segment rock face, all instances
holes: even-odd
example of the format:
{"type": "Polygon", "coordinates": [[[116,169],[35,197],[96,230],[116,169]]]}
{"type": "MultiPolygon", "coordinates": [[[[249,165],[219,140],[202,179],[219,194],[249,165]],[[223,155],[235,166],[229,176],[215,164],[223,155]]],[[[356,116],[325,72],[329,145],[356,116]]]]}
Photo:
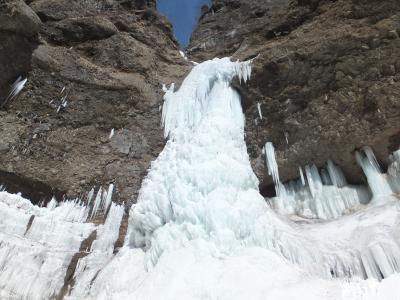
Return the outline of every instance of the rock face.
{"type": "Polygon", "coordinates": [[[106,0],[102,1],[54,0],[27,1],[29,6],[22,1],[0,1],[0,62],[2,70],[0,75],[1,99],[5,99],[10,84],[20,75],[28,77],[28,82],[21,94],[0,113],[0,176],[0,182],[17,189],[28,192],[27,185],[39,186],[44,183],[43,193],[31,197],[45,197],[45,190],[57,190],[68,197],[79,196],[94,187],[113,183],[117,185],[118,200],[130,203],[134,201],[142,180],[152,160],[158,155],[164,144],[159,109],[162,99],[162,83],[168,84],[181,78],[189,67],[180,55],[170,24],[155,11],[155,1],[135,0],[128,1],[106,0]]]}
{"type": "MultiPolygon", "coordinates": [[[[30,195],[39,199],[54,193],[58,195],[78,196],[94,187],[115,182],[120,201],[133,202],[150,162],[157,156],[164,144],[160,123],[161,85],[179,81],[190,67],[178,53],[178,46],[169,23],[157,13],[155,0],[33,0],[0,0],[0,66],[0,102],[6,98],[12,83],[20,76],[29,78],[23,92],[0,112],[0,184],[5,183],[13,191],[21,190],[26,193],[34,187],[40,192],[30,195]]],[[[320,168],[330,158],[343,168],[350,182],[358,183],[363,178],[354,158],[354,150],[365,145],[371,145],[384,165],[388,154],[399,146],[400,66],[398,55],[400,48],[400,3],[396,0],[324,0],[215,0],[211,8],[205,8],[187,51],[191,59],[198,61],[228,55],[240,59],[254,58],[253,78],[248,85],[234,84],[242,96],[247,119],[246,138],[252,164],[261,182],[261,189],[266,196],[273,190],[271,178],[266,176],[262,147],[267,140],[276,146],[281,179],[285,181],[298,177],[298,166],[314,163],[320,168]]]]}
{"type": "Polygon", "coordinates": [[[242,95],[246,112],[246,131],[248,148],[254,169],[261,181],[261,189],[265,195],[270,194],[272,181],[265,171],[262,147],[267,140],[273,142],[276,148],[281,179],[285,181],[299,177],[298,166],[314,163],[319,167],[323,166],[327,159],[332,159],[343,168],[350,182],[358,183],[362,179],[361,170],[356,164],[353,151],[368,144],[373,148],[381,162],[385,164],[388,154],[400,145],[399,111],[400,107],[400,61],[398,57],[400,50],[400,2],[396,0],[339,0],[335,1],[305,0],[215,0],[211,8],[203,14],[188,49],[190,58],[199,61],[218,56],[230,56],[241,59],[255,58],[252,79],[247,86],[236,85],[242,95]],[[259,115],[257,102],[260,104],[262,119],[259,115]]]}
{"type": "MultiPolygon", "coordinates": [[[[1,68],[0,77],[0,106],[2,102],[4,94],[8,93],[9,87],[18,76],[25,75],[30,71],[31,65],[31,57],[33,49],[36,47],[38,40],[37,41],[40,24],[40,20],[36,14],[21,0],[15,1],[8,1],[2,0],[0,3],[0,64],[1,68]]],[[[0,153],[2,147],[0,145],[0,153]]]]}

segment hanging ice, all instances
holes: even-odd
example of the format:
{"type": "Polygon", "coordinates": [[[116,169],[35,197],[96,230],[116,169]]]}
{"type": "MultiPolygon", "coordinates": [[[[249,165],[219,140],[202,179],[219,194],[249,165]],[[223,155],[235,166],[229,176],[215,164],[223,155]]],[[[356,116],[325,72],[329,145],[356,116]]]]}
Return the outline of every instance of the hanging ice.
{"type": "Polygon", "coordinates": [[[115,130],[114,132],[114,128],[113,128],[110,133],[109,135],[109,139],[110,139],[114,136],[115,130]]]}
{"type": "Polygon", "coordinates": [[[274,178],[275,186],[277,190],[277,197],[267,200],[275,210],[281,214],[290,215],[295,215],[306,218],[332,219],[337,218],[351,211],[351,210],[369,202],[370,198],[367,188],[360,186],[348,186],[342,170],[329,159],[326,167],[327,171],[322,168],[321,173],[315,165],[305,167],[305,177],[300,166],[300,179],[283,184],[279,180],[279,174],[277,181],[278,167],[275,158],[275,153],[272,144],[266,144],[265,150],[268,148],[267,157],[268,173],[274,178]],[[275,171],[271,172],[272,165],[275,171]]]}
{"type": "Polygon", "coordinates": [[[276,193],[278,196],[282,195],[283,197],[284,193],[284,188],[279,179],[279,172],[277,163],[275,157],[275,150],[272,144],[273,143],[267,142],[264,147],[264,153],[266,161],[266,166],[268,170],[268,174],[271,175],[275,184],[276,193]]]}
{"type": "MultiPolygon", "coordinates": [[[[251,71],[251,61],[243,63],[235,62],[231,62],[228,58],[218,60],[218,64],[212,61],[197,65],[184,81],[178,92],[175,94],[173,85],[166,93],[164,97],[164,102],[162,116],[162,123],[165,129],[165,137],[176,131],[182,133],[184,128],[188,127],[193,130],[198,125],[209,108],[210,102],[208,101],[209,95],[215,84],[228,85],[232,78],[236,76],[241,80],[246,81],[250,79],[251,71]]],[[[239,109],[232,104],[225,107],[228,109],[239,109]]],[[[227,111],[228,115],[231,112],[227,111]]]]}
{"type": "Polygon", "coordinates": [[[386,175],[382,173],[378,162],[371,148],[365,146],[361,152],[357,151],[356,154],[356,158],[358,163],[363,170],[368,181],[369,186],[374,196],[373,201],[378,202],[385,201],[385,198],[393,194],[391,188],[387,179],[386,175]]]}
{"type": "MultiPolygon", "coordinates": [[[[398,247],[392,234],[399,225],[395,222],[399,215],[393,208],[399,205],[394,202],[392,208],[364,212],[349,218],[324,224],[294,224],[277,216],[266,204],[258,192],[258,182],[251,169],[243,137],[244,120],[239,96],[229,85],[229,81],[241,70],[247,69],[228,59],[216,59],[196,66],[176,93],[171,89],[166,93],[163,114],[166,135],[169,139],[163,151],[153,164],[142,186],[137,205],[131,208],[126,245],[112,262],[98,274],[89,293],[92,298],[119,299],[127,298],[132,299],[239,299],[274,298],[274,282],[280,277],[285,282],[295,281],[304,282],[309,273],[321,278],[344,277],[380,277],[377,272],[365,273],[365,269],[375,265],[388,271],[385,276],[398,271],[397,258],[398,247]],[[143,263],[145,267],[124,274],[123,284],[116,274],[127,265],[137,265],[143,263]],[[369,239],[384,241],[383,250],[386,256],[380,255],[378,249],[369,245],[369,239]],[[373,254],[364,263],[361,256],[365,251],[373,254]],[[100,290],[105,281],[109,284],[107,291],[100,290]],[[285,261],[293,263],[301,268],[289,267],[285,261]],[[234,274],[231,278],[223,274],[234,274]]],[[[361,191],[345,187],[329,186],[328,192],[322,193],[324,185],[315,166],[307,168],[307,190],[310,198],[310,183],[315,195],[324,195],[335,204],[340,196],[342,203],[352,204],[353,199],[359,200],[361,191]]],[[[274,181],[279,183],[279,176],[272,145],[267,143],[265,150],[267,164],[274,181]]],[[[322,289],[315,299],[323,299],[329,289],[351,290],[350,286],[340,287],[333,282],[320,279],[318,286],[322,289]]],[[[337,169],[333,168],[337,186],[343,183],[337,169]]],[[[361,294],[369,293],[367,284],[361,294]]],[[[283,299],[290,299],[294,296],[289,293],[283,299]]]]}
{"type": "Polygon", "coordinates": [[[301,181],[303,186],[305,185],[305,179],[303,171],[301,166],[299,166],[299,169],[301,181]]]}
{"type": "Polygon", "coordinates": [[[259,115],[260,120],[264,119],[263,118],[262,112],[261,109],[261,105],[258,101],[257,106],[257,107],[259,115]]]}
{"type": "Polygon", "coordinates": [[[11,101],[16,97],[17,97],[24,87],[27,81],[27,78],[23,79],[22,78],[20,75],[15,82],[11,85],[9,94],[8,95],[3,102],[4,103],[0,103],[0,108],[5,106],[5,105],[11,101]]]}

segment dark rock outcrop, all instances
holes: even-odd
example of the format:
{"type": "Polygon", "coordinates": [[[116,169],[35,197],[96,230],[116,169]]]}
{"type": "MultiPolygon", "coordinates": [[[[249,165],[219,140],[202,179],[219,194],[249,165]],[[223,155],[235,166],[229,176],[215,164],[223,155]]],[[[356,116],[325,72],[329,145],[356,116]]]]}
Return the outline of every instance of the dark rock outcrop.
{"type": "MultiPolygon", "coordinates": [[[[171,25],[155,11],[155,1],[33,0],[27,5],[21,1],[0,2],[0,33],[1,37],[0,62],[2,66],[0,85],[7,87],[20,75],[28,76],[28,82],[23,92],[0,113],[0,171],[13,175],[13,184],[28,182],[42,182],[47,186],[64,192],[70,197],[89,191],[91,187],[115,183],[119,201],[133,202],[151,161],[159,154],[164,145],[159,109],[162,98],[161,85],[177,81],[190,68],[179,54],[177,43],[173,36],[171,25]],[[109,139],[112,128],[116,133],[109,139]],[[12,7],[24,7],[19,11],[12,7]],[[25,179],[17,181],[18,176],[25,179]]],[[[1,90],[0,98],[8,93],[5,88],[1,90]]]]}
{"type": "MultiPolygon", "coordinates": [[[[31,70],[31,57],[33,49],[37,46],[38,40],[38,34],[40,27],[40,20],[30,7],[25,4],[22,0],[11,1],[5,0],[0,0],[0,64],[1,68],[0,77],[0,106],[5,99],[6,95],[9,91],[10,85],[21,75],[25,75],[31,70]]],[[[1,153],[1,145],[0,150],[1,153]]]]}
{"type": "Polygon", "coordinates": [[[268,190],[273,181],[266,175],[262,147],[267,140],[273,142],[276,148],[281,179],[285,181],[298,177],[298,166],[314,163],[321,168],[328,159],[332,159],[342,167],[350,181],[358,182],[363,178],[354,158],[354,150],[365,145],[371,145],[381,162],[385,164],[388,154],[400,146],[400,61],[398,57],[400,50],[400,2],[396,0],[373,1],[353,0],[276,0],[215,0],[211,8],[203,14],[188,49],[190,58],[199,61],[218,56],[232,56],[239,59],[255,58],[252,79],[247,86],[236,85],[243,98],[246,115],[246,137],[253,166],[262,183],[261,190],[268,190]],[[259,117],[256,103],[260,103],[263,119],[259,117]]]}

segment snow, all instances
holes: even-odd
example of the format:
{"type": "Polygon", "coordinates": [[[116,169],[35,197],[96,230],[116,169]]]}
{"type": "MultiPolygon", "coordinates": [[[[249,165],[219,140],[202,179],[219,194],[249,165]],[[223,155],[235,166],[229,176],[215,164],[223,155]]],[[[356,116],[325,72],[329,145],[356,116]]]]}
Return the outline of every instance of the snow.
{"type": "MultiPolygon", "coordinates": [[[[291,299],[324,300],[394,300],[400,292],[400,202],[392,194],[379,201],[364,201],[370,196],[367,189],[347,185],[339,167],[328,161],[325,171],[319,170],[314,166],[306,166],[304,179],[288,184],[281,183],[273,145],[267,142],[264,149],[268,169],[278,187],[278,197],[266,201],[258,192],[259,183],[251,167],[244,139],[244,118],[239,94],[228,84],[235,76],[244,81],[250,78],[251,62],[232,62],[228,57],[205,62],[194,67],[177,92],[173,86],[166,90],[162,115],[167,140],[164,150],[153,163],[142,185],[137,202],[129,211],[128,230],[124,245],[117,254],[113,254],[113,246],[119,235],[119,229],[123,215],[123,208],[110,202],[114,187],[89,193],[90,208],[73,201],[69,204],[58,204],[53,201],[45,208],[35,207],[21,197],[0,192],[0,247],[0,265],[6,263],[7,269],[0,271],[0,290],[6,296],[14,295],[16,299],[45,299],[59,292],[68,263],[82,241],[96,229],[97,236],[90,249],[79,261],[74,275],[75,283],[66,298],[95,300],[154,299],[172,300],[209,299],[235,300],[262,299],[287,300],[291,299]],[[105,225],[95,225],[84,221],[101,215],[106,216],[105,225]],[[34,214],[35,218],[27,237],[23,237],[29,218],[34,214]],[[35,248],[51,256],[36,255],[35,248]],[[298,219],[287,213],[291,209],[298,219]],[[40,268],[43,261],[46,268],[40,268]]],[[[393,155],[393,168],[385,178],[395,187],[397,183],[399,153],[393,155]]],[[[360,161],[375,178],[377,170],[371,159],[371,153],[364,152],[360,161]]]]}
{"type": "Polygon", "coordinates": [[[179,50],[179,53],[184,60],[187,61],[188,61],[188,59],[185,53],[181,50],[179,50]]]}

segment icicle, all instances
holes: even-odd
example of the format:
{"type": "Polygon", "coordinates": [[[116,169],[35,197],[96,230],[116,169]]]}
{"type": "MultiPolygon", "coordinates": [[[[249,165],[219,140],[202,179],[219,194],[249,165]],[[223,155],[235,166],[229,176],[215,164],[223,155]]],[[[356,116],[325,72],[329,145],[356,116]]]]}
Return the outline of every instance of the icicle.
{"type": "Polygon", "coordinates": [[[261,109],[261,105],[258,101],[257,106],[257,107],[260,119],[261,121],[263,118],[261,109]]]}
{"type": "Polygon", "coordinates": [[[363,149],[363,150],[370,163],[375,169],[377,172],[382,173],[380,166],[371,148],[372,147],[366,146],[363,149]]]}
{"type": "Polygon", "coordinates": [[[342,187],[348,184],[345,177],[341,169],[330,160],[328,160],[327,163],[327,169],[331,180],[334,186],[335,185],[337,187],[342,187]]]}
{"type": "Polygon", "coordinates": [[[15,97],[17,97],[24,87],[27,81],[27,78],[23,79],[22,78],[20,75],[15,82],[11,85],[11,89],[8,95],[4,101],[0,106],[1,107],[5,106],[8,102],[12,101],[15,97]]]}
{"type": "Polygon", "coordinates": [[[109,139],[113,139],[112,138],[114,135],[114,128],[113,128],[110,133],[109,138],[109,139]]]}
{"type": "Polygon", "coordinates": [[[307,165],[305,168],[305,171],[308,184],[312,197],[315,197],[316,191],[316,186],[315,188],[313,178],[310,166],[307,165]]]}
{"type": "Polygon", "coordinates": [[[381,201],[385,201],[383,197],[392,195],[393,193],[387,179],[385,174],[381,174],[379,165],[378,165],[375,157],[371,149],[368,147],[364,149],[364,155],[357,151],[356,154],[356,158],[357,162],[363,170],[367,179],[370,188],[376,201],[379,198],[381,201]]]}
{"type": "Polygon", "coordinates": [[[266,165],[268,172],[269,175],[273,177],[273,182],[274,180],[276,192],[278,197],[284,194],[284,187],[281,183],[279,177],[279,172],[278,167],[275,156],[275,150],[272,143],[271,142],[267,142],[264,147],[264,152],[266,161],[266,165]]]}
{"type": "Polygon", "coordinates": [[[102,198],[102,192],[103,192],[101,187],[100,187],[97,193],[94,204],[92,208],[92,210],[90,218],[93,219],[94,216],[96,216],[98,210],[101,206],[102,198]]]}
{"type": "Polygon", "coordinates": [[[289,134],[286,130],[284,133],[285,140],[288,145],[289,143],[289,134]]]}
{"type": "Polygon", "coordinates": [[[94,188],[92,188],[88,194],[87,197],[87,203],[88,207],[90,205],[92,200],[93,200],[94,192],[94,188]]]}
{"type": "Polygon", "coordinates": [[[57,200],[56,202],[55,198],[52,198],[50,202],[49,201],[46,207],[50,210],[52,210],[56,208],[57,206],[57,200]]]}
{"type": "Polygon", "coordinates": [[[306,183],[305,182],[304,174],[301,166],[299,166],[299,169],[301,181],[303,186],[305,186],[306,183]]]}
{"type": "Polygon", "coordinates": [[[331,178],[327,170],[325,169],[321,169],[321,178],[324,186],[325,185],[333,185],[331,178]]]}
{"type": "Polygon", "coordinates": [[[108,189],[107,196],[104,203],[104,207],[103,209],[104,213],[106,213],[112,201],[112,197],[114,188],[114,185],[112,184],[110,184],[108,189]]]}

